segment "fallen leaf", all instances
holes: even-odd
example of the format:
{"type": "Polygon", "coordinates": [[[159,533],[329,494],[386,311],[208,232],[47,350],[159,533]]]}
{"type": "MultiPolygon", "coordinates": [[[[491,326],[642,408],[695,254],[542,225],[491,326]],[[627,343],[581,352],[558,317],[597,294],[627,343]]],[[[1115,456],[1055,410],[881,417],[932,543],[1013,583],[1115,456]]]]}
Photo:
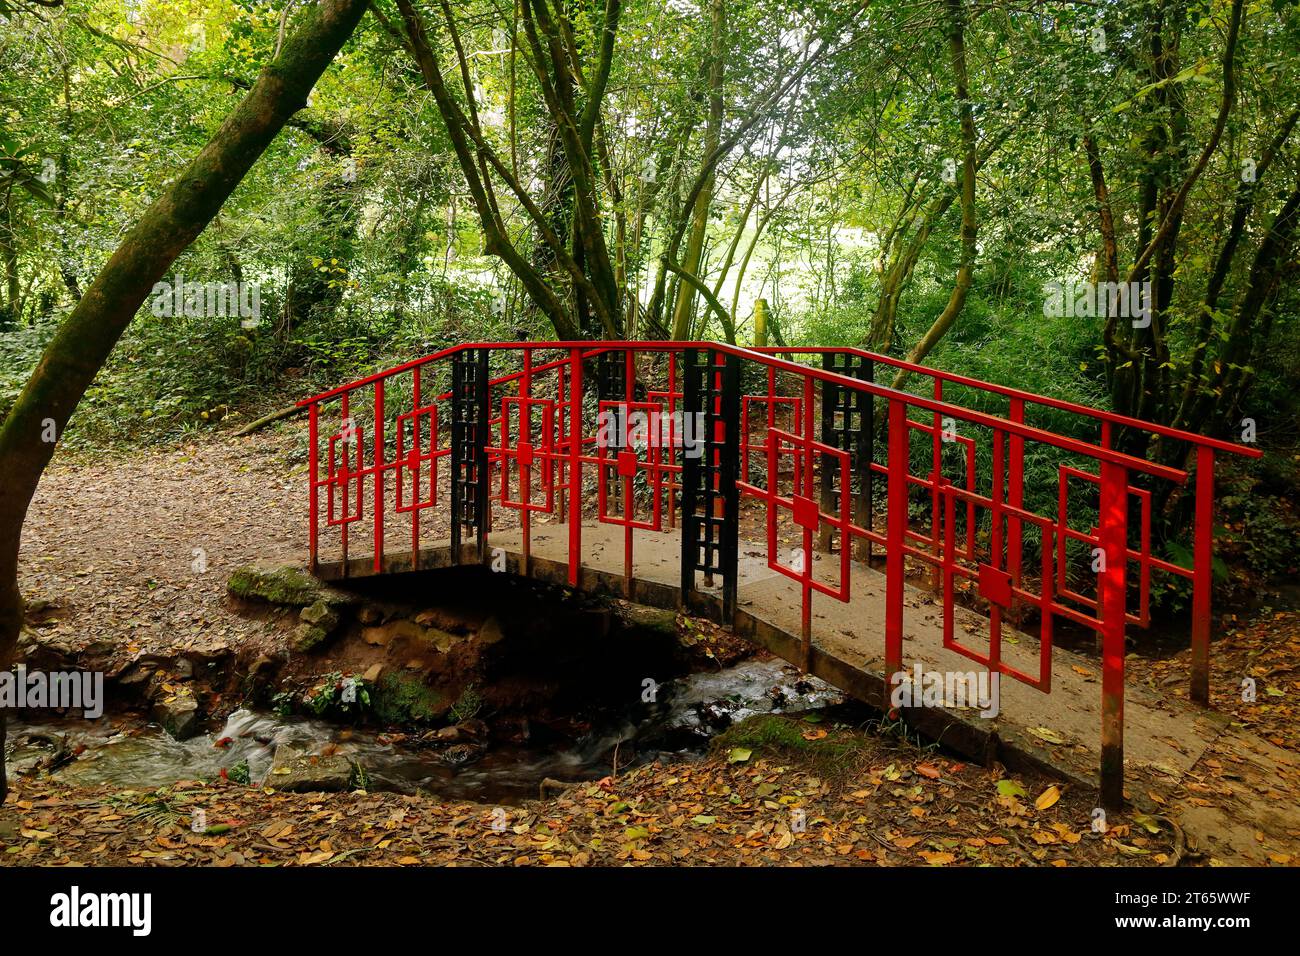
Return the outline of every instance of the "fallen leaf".
{"type": "Polygon", "coordinates": [[[1158,834],[1160,831],[1160,826],[1157,820],[1147,814],[1138,812],[1133,814],[1133,822],[1146,829],[1149,834],[1158,834]]]}
{"type": "Polygon", "coordinates": [[[1031,727],[1027,731],[1040,739],[1049,743],[1056,744],[1063,744],[1067,742],[1063,737],[1048,727],[1031,727]]]}
{"type": "Polygon", "coordinates": [[[997,788],[998,792],[1001,796],[1016,797],[1025,797],[1027,794],[1023,787],[1019,782],[1009,779],[1004,779],[997,782],[997,788]]]}
{"type": "Polygon", "coordinates": [[[946,852],[935,852],[923,850],[917,853],[931,865],[945,865],[954,862],[956,858],[952,853],[946,852]]]}

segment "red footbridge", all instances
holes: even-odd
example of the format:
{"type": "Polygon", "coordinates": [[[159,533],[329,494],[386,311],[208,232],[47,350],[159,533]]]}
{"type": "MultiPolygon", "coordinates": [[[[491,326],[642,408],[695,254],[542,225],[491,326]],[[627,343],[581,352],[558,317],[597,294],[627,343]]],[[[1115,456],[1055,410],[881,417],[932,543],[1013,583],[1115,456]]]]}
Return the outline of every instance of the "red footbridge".
{"type": "Polygon", "coordinates": [[[940,708],[906,708],[904,716],[955,746],[1015,748],[1056,767],[1082,761],[1107,807],[1122,804],[1125,760],[1125,642],[1128,629],[1149,626],[1153,593],[1172,585],[1190,593],[1191,664],[1182,716],[1130,690],[1129,706],[1144,715],[1129,740],[1130,760],[1177,761],[1179,722],[1191,725],[1209,700],[1215,465],[1219,453],[1259,456],[1257,450],[852,348],[746,348],[711,342],[581,342],[464,343],[309,398],[310,568],[332,581],[473,565],[714,618],[854,696],[896,712],[894,691],[914,674],[978,667],[998,677],[1001,713],[988,719],[947,699],[940,708]],[[907,371],[913,392],[876,382],[877,370],[907,371]],[[1087,655],[1052,646],[1091,635],[1102,654],[1087,655]],[[1185,539],[1170,547],[1171,523],[1185,539]],[[1143,458],[1119,449],[1148,448],[1143,458]]]}

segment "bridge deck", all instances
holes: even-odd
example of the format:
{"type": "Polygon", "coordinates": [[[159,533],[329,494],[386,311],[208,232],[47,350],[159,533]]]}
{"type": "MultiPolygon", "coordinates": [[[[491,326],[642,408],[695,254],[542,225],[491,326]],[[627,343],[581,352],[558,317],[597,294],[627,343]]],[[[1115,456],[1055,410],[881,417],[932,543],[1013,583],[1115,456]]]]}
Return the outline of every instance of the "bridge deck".
{"type": "MultiPolygon", "coordinates": [[[[969,708],[917,708],[907,711],[908,721],[927,735],[977,759],[995,756],[1010,765],[1028,760],[1090,786],[1097,783],[1101,713],[1100,667],[1094,660],[1058,647],[1054,649],[1051,696],[1005,676],[1000,683],[1000,713],[992,720],[969,708]]],[[[851,603],[820,595],[814,597],[811,673],[857,698],[880,707],[884,701],[884,575],[856,561],[852,563],[851,603]]],[[[625,593],[623,528],[611,524],[583,522],[581,590],[607,594],[666,609],[681,607],[679,534],[637,532],[631,593],[625,593]]],[[[1224,720],[1211,712],[1130,684],[1125,701],[1125,764],[1130,771],[1146,765],[1181,778],[1224,730],[1224,720]]],[[[800,662],[801,594],[798,583],[766,566],[766,545],[741,539],[735,630],[790,662],[800,662]]],[[[908,585],[905,594],[904,661],[909,669],[918,662],[924,671],[979,671],[979,664],[942,646],[942,606],[928,588],[908,585]]],[[[567,584],[568,527],[560,522],[533,526],[527,576],[550,583],[567,584]]],[[[1003,626],[1003,658],[1021,670],[1036,673],[1039,649],[1036,637],[1003,626]]],[[[489,546],[504,549],[508,573],[524,574],[521,531],[492,531],[489,546]]],[[[316,573],[325,580],[374,576],[372,558],[320,563],[316,573]]],[[[987,619],[973,611],[957,606],[954,621],[966,644],[979,648],[988,629],[987,619]]],[[[443,539],[419,550],[419,569],[447,568],[452,565],[450,542],[443,539]]],[[[698,583],[693,602],[696,612],[720,614],[721,592],[698,583]]],[[[411,552],[385,555],[382,574],[408,573],[417,565],[411,552]]],[[[462,564],[477,563],[476,545],[473,541],[462,544],[462,564]]],[[[814,567],[829,559],[819,554],[814,567]]]]}

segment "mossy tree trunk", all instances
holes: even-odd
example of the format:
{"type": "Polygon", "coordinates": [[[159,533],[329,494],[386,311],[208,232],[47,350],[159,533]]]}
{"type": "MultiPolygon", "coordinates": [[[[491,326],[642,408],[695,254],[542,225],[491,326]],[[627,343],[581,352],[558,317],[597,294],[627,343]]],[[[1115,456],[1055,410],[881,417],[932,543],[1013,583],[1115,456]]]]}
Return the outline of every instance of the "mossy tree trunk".
{"type": "MultiPolygon", "coordinates": [[[[0,669],[11,665],[24,613],[16,579],[21,530],[38,482],[55,449],[55,441],[120,337],[152,289],[178,257],[204,229],[291,116],[304,107],[309,92],[356,27],[368,6],[367,0],[322,0],[306,9],[299,27],[200,153],[140,218],[60,327],[0,429],[0,669]]],[[[7,792],[0,762],[0,803],[7,792]]],[[[3,736],[3,716],[0,712],[0,743],[3,736]]]]}

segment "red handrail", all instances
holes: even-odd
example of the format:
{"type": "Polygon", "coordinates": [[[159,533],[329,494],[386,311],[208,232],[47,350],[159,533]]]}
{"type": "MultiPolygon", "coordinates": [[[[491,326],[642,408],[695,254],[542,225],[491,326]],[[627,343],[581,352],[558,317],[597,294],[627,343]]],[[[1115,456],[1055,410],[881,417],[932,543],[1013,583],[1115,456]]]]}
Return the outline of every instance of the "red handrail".
{"type": "Polygon", "coordinates": [[[1071,402],[985,381],[853,347],[753,347],[754,351],[777,354],[846,354],[858,356],[916,374],[1059,410],[1067,411],[1104,422],[1145,431],[1162,436],[1186,441],[1194,445],[1256,458],[1261,457],[1262,451],[1211,437],[1071,402]]]}
{"type": "MultiPolygon", "coordinates": [[[[739,360],[767,369],[767,394],[749,398],[768,402],[767,479],[762,485],[749,481],[747,469],[730,492],[764,504],[768,518],[769,565],[799,582],[803,594],[804,654],[811,655],[811,604],[813,592],[848,601],[847,552],[854,538],[885,549],[886,562],[885,661],[888,674],[901,668],[905,556],[930,566],[934,581],[945,580],[945,604],[951,604],[953,578],[979,579],[980,593],[990,598],[990,641],[987,656],[962,645],[945,629],[945,646],[1049,693],[1052,615],[1097,629],[1103,639],[1103,779],[1111,798],[1122,763],[1122,705],[1124,630],[1127,621],[1146,626],[1146,594],[1135,616],[1126,609],[1126,566],[1136,560],[1141,571],[1140,590],[1147,591],[1152,568],[1193,579],[1192,699],[1207,704],[1213,514],[1214,453],[1220,450],[1257,458],[1261,451],[1169,427],[852,348],[749,348],[714,342],[553,341],[535,342],[461,343],[304,399],[297,404],[308,407],[311,456],[309,471],[312,567],[316,567],[320,488],[328,491],[327,526],[339,526],[344,573],[348,573],[348,524],[361,519],[364,482],[373,478],[373,561],[367,562],[376,574],[388,569],[384,561],[385,474],[391,470],[413,469],[416,486],[411,504],[402,507],[400,491],[397,511],[411,511],[413,564],[418,567],[419,509],[437,504],[434,491],[427,500],[419,494],[420,462],[429,461],[431,487],[436,486],[436,461],[452,455],[453,481],[460,479],[452,447],[438,447],[437,403],[452,397],[453,413],[469,399],[448,393],[420,402],[420,372],[426,365],[474,351],[477,355],[471,379],[460,378],[459,390],[471,381],[481,409],[470,421],[487,470],[519,467],[523,490],[517,500],[508,496],[504,470],[500,505],[521,512],[526,570],[530,511],[549,510],[552,491],[568,492],[557,497],[561,522],[568,507],[569,579],[575,586],[581,579],[583,468],[596,467],[603,483],[608,468],[619,468],[623,514],[609,514],[604,484],[598,487],[599,519],[624,526],[626,578],[631,581],[633,530],[659,530],[659,494],[666,486],[672,525],[675,491],[686,488],[682,466],[654,464],[655,503],[653,519],[637,520],[629,510],[633,475],[646,464],[624,450],[615,458],[585,451],[596,440],[582,434],[583,362],[604,353],[619,352],[627,393],[612,404],[653,405],[683,397],[687,379],[678,380],[678,362],[682,352],[704,353],[706,366],[690,365],[696,383],[695,403],[707,388],[707,413],[713,416],[709,459],[755,447],[748,434],[737,437],[741,419],[748,420],[739,403],[739,360]],[[872,529],[869,506],[864,520],[851,515],[847,504],[849,465],[847,451],[814,439],[813,408],[820,383],[823,415],[829,415],[831,388],[860,394],[887,401],[888,464],[866,460],[864,475],[883,475],[888,481],[887,526],[883,535],[872,529]],[[1189,478],[1187,470],[1153,462],[1109,447],[1112,426],[1133,428],[1188,443],[1196,449],[1194,560],[1188,571],[1150,553],[1150,490],[1129,484],[1130,473],[1181,485],[1189,478]],[[319,476],[320,406],[338,399],[346,422],[352,393],[367,388],[374,388],[371,465],[366,466],[360,443],[336,469],[333,448],[340,435],[331,436],[327,476],[319,476]],[[841,536],[840,585],[832,586],[813,580],[810,568],[785,566],[775,556],[774,513],[785,508],[803,530],[806,551],[816,529],[841,536]],[[1046,518],[1023,507],[1024,451],[1026,440],[1096,461],[1097,473],[1058,464],[1059,515],[1046,518]],[[955,487],[942,473],[940,422],[947,417],[993,431],[992,489],[987,496],[976,490],[975,444],[967,435],[958,438],[966,450],[966,488],[955,487]],[[1001,614],[1015,604],[1039,608],[1044,616],[1039,677],[1019,671],[1001,660],[1001,614]],[[879,363],[929,377],[934,383],[933,398],[921,395],[782,356],[838,354],[863,362],[879,363]],[[498,415],[491,396],[517,383],[519,398],[554,410],[555,433],[535,448],[525,436],[522,447],[512,448],[508,441],[511,424],[503,403],[498,415]],[[415,379],[412,408],[398,419],[399,450],[404,417],[413,420],[415,431],[412,455],[386,456],[385,383],[410,371],[415,379]],[[1101,442],[1096,444],[1025,423],[1023,410],[1031,403],[1101,422],[1101,442]],[[1096,599],[1069,589],[1064,577],[1067,541],[1093,545],[1102,556],[1096,599]],[[1069,480],[1095,483],[1099,491],[1098,526],[1089,532],[1069,526],[1066,502],[1069,480]],[[646,402],[634,401],[636,352],[668,354],[668,391],[651,392],[646,402]],[[776,373],[796,375],[802,383],[801,420],[787,431],[775,427],[770,403],[777,400],[776,373]],[[1031,526],[1040,531],[1045,575],[1037,594],[1021,581],[1022,530],[1031,526]],[[957,405],[943,396],[943,382],[973,388],[1008,399],[1006,417],[957,405]],[[829,514],[824,483],[820,505],[814,500],[813,461],[829,457],[839,462],[839,516],[829,514]],[[559,469],[559,484],[546,487],[546,505],[530,505],[526,490],[534,459],[559,469]],[[930,490],[931,526],[927,534],[908,527],[908,491],[916,485],[930,490]],[[935,450],[931,473],[912,475],[910,435],[916,429],[933,435],[935,450]],[[990,511],[994,517],[988,563],[978,555],[970,522],[978,507],[990,511]],[[488,351],[523,353],[522,370],[491,377],[486,373],[488,351]],[[775,457],[793,454],[796,480],[788,497],[776,489],[775,457]],[[1139,544],[1128,547],[1128,502],[1135,496],[1141,504],[1139,544]],[[540,374],[556,371],[556,398],[532,397],[540,374]],[[954,507],[959,500],[967,514],[966,542],[959,544],[953,539],[954,507]],[[419,429],[424,416],[429,416],[430,450],[425,453],[419,429]],[[557,351],[564,357],[533,364],[534,352],[557,351]],[[343,515],[334,517],[335,491],[342,490],[343,515]],[[493,443],[485,433],[499,425],[501,440],[493,443]],[[1062,574],[1059,592],[1051,578],[1062,574]],[[925,413],[912,419],[910,409],[925,413]]],[[[482,555],[493,514],[489,502],[482,519],[462,519],[479,532],[479,550],[482,555]]],[[[703,494],[715,496],[731,487],[715,468],[703,494]]],[[[481,508],[486,491],[456,491],[452,494],[477,494],[474,507],[481,508]]],[[[459,540],[460,514],[453,515],[453,544],[459,540]]],[[[693,588],[693,570],[683,578],[683,593],[693,588]]],[[[735,500],[721,508],[735,522],[735,500]]],[[[485,466],[472,465],[480,476],[485,466]]]]}
{"type": "MultiPolygon", "coordinates": [[[[714,342],[671,342],[659,341],[594,343],[587,341],[463,343],[299,401],[298,406],[316,404],[469,349],[486,349],[496,351],[581,350],[584,359],[607,351],[678,352],[689,349],[710,350],[751,360],[771,368],[854,389],[886,399],[895,399],[917,408],[987,427],[999,428],[1015,435],[1103,461],[1123,465],[1129,469],[1181,484],[1188,476],[1186,471],[1155,463],[1101,446],[1088,443],[1029,425],[896,389],[781,359],[751,349],[714,342]]],[[[493,384],[515,380],[522,373],[512,373],[493,380],[493,384]]],[[[568,363],[567,359],[553,364],[557,366],[568,363]]]]}

